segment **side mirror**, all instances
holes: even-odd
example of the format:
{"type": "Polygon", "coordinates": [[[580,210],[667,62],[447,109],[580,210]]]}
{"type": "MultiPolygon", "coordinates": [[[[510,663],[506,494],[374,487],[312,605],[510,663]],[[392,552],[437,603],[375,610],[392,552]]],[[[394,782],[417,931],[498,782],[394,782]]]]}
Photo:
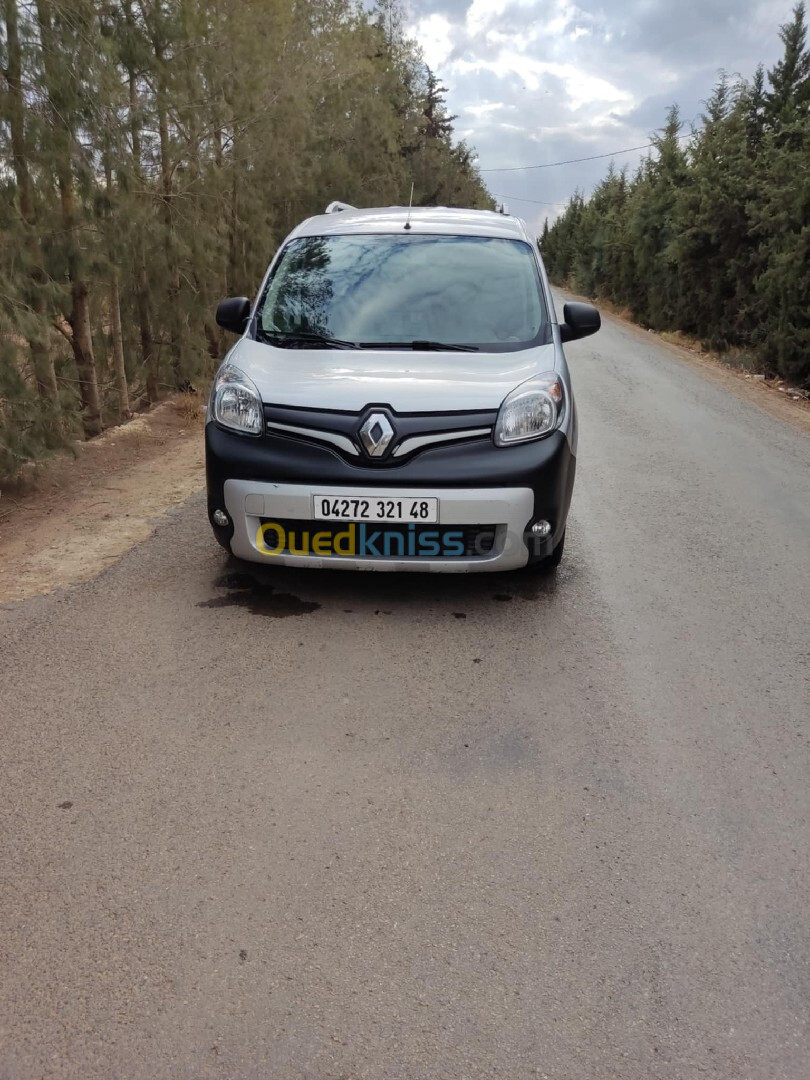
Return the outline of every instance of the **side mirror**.
{"type": "Polygon", "coordinates": [[[569,302],[563,306],[564,322],[560,324],[561,337],[563,342],[575,340],[589,336],[597,332],[601,326],[601,318],[598,309],[590,304],[578,302],[569,302]]]}
{"type": "Polygon", "coordinates": [[[216,311],[216,322],[222,328],[241,335],[245,330],[250,314],[251,304],[249,299],[245,297],[236,297],[222,300],[218,305],[216,311]]]}

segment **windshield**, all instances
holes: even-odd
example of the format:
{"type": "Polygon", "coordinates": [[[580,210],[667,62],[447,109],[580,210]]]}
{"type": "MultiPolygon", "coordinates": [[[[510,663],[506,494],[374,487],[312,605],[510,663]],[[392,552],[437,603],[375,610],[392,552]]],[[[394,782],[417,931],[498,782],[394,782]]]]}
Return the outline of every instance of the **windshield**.
{"type": "Polygon", "coordinates": [[[414,342],[466,345],[499,350],[520,348],[536,342],[547,321],[533,251],[525,242],[506,239],[456,235],[345,235],[305,237],[291,241],[282,253],[259,309],[259,332],[268,335],[308,333],[365,345],[411,347],[414,342]]]}

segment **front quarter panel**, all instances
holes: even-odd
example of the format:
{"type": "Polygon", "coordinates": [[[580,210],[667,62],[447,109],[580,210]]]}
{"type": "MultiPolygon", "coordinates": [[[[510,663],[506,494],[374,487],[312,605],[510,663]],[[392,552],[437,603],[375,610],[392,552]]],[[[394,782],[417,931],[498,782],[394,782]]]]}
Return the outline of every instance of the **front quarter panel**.
{"type": "Polygon", "coordinates": [[[573,455],[577,454],[578,429],[576,405],[570,371],[561,342],[559,340],[559,329],[555,324],[554,328],[555,340],[554,344],[555,352],[555,369],[561,377],[566,392],[566,409],[560,429],[566,435],[573,455]]]}

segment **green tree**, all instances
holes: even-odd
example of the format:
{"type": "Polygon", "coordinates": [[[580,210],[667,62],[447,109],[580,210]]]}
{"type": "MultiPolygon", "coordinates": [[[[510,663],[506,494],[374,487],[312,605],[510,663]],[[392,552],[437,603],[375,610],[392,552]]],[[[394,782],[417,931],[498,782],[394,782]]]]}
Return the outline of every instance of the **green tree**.
{"type": "Polygon", "coordinates": [[[683,146],[677,109],[670,110],[664,130],[654,139],[654,151],[629,181],[612,169],[586,202],[578,191],[555,223],[543,230],[542,246],[553,279],[628,306],[638,320],[658,329],[680,329],[721,350],[733,345],[747,351],[766,372],[778,374],[801,386],[810,386],[810,64],[804,4],[799,3],[780,32],[784,55],[766,75],[760,65],[750,83],[721,76],[706,104],[701,127],[683,146]]]}
{"type": "Polygon", "coordinates": [[[226,344],[212,317],[217,298],[254,289],[276,247],[293,225],[338,197],[367,206],[405,202],[414,184],[416,202],[492,206],[469,147],[455,140],[442,85],[405,33],[400,0],[381,0],[370,9],[351,0],[70,0],[0,0],[0,154],[5,164],[0,180],[0,473],[12,473],[24,462],[82,430],[88,436],[167,392],[190,387],[208,374],[226,344]]]}

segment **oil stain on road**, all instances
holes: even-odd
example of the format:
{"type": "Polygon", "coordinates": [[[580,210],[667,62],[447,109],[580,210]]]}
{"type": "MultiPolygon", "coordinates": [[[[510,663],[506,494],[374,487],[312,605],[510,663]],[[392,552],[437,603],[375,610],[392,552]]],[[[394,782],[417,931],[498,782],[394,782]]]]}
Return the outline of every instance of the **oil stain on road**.
{"type": "Polygon", "coordinates": [[[230,573],[218,578],[214,583],[216,588],[227,590],[226,594],[196,604],[201,608],[214,608],[243,607],[252,614],[273,618],[284,618],[309,614],[319,609],[321,605],[313,601],[305,601],[290,593],[280,592],[270,585],[258,581],[249,574],[239,573],[230,573]]]}

